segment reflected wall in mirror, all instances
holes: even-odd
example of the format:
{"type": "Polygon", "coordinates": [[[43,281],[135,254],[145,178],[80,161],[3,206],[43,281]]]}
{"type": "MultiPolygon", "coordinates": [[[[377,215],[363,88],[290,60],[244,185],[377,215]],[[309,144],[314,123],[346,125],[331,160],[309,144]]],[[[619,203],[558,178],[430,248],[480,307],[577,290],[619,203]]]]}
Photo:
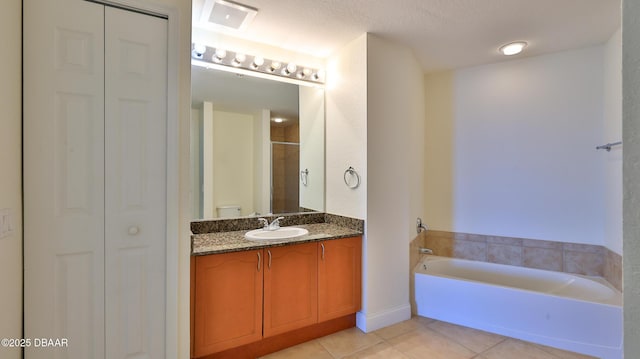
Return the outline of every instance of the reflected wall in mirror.
{"type": "Polygon", "coordinates": [[[310,211],[324,211],[324,89],[298,85],[206,68],[193,65],[192,70],[191,161],[193,219],[202,219],[249,216],[310,211]]]}

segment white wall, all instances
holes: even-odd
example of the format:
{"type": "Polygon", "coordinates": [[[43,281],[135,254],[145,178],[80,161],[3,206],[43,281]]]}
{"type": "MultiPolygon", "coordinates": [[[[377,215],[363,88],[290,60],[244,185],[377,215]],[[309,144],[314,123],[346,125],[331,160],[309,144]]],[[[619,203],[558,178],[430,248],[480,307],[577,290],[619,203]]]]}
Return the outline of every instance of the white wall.
{"type": "Polygon", "coordinates": [[[412,53],[406,48],[370,34],[364,34],[330,57],[328,63],[326,97],[326,174],[326,211],[335,214],[365,219],[365,232],[363,250],[363,306],[357,317],[357,327],[368,332],[409,318],[411,314],[409,301],[408,244],[415,235],[415,218],[423,215],[424,147],[424,87],[422,70],[412,53]],[[361,186],[350,190],[344,183],[344,171],[350,166],[355,167],[361,178],[361,186]],[[388,53],[394,53],[393,72],[389,68],[388,53]]]}
{"type": "Polygon", "coordinates": [[[328,59],[326,75],[327,77],[325,93],[326,105],[326,185],[326,212],[361,219],[366,219],[367,193],[367,49],[367,35],[364,34],[348,44],[328,59]],[[357,189],[351,189],[346,186],[344,180],[344,171],[351,166],[360,174],[361,183],[357,189]]]}
{"type": "Polygon", "coordinates": [[[203,151],[200,140],[201,138],[203,123],[202,119],[203,108],[192,108],[191,112],[190,127],[190,159],[191,189],[190,193],[191,201],[191,207],[192,219],[202,218],[202,157],[203,151]]]}
{"type": "Polygon", "coordinates": [[[309,173],[306,177],[306,185],[300,182],[299,191],[300,206],[309,209],[324,212],[324,204],[325,152],[324,148],[325,142],[325,126],[324,89],[304,86],[299,86],[300,151],[300,171],[308,169],[309,173]]]}
{"type": "MultiPolygon", "coordinates": [[[[604,72],[604,130],[601,137],[600,143],[609,143],[622,141],[622,37],[621,30],[618,30],[605,45],[604,72]]],[[[622,225],[622,204],[623,200],[622,179],[622,162],[623,146],[616,146],[609,152],[602,151],[599,155],[605,159],[605,232],[604,245],[611,250],[622,255],[623,240],[622,225]]]]}
{"type": "Polygon", "coordinates": [[[411,318],[409,297],[409,259],[408,244],[416,235],[415,218],[423,215],[424,149],[424,91],[423,72],[413,53],[407,48],[370,34],[367,38],[367,176],[368,182],[367,189],[366,244],[364,248],[365,271],[364,275],[365,287],[363,311],[358,315],[358,326],[365,331],[370,331],[411,318]],[[392,64],[388,59],[388,54],[393,54],[392,64]]]}
{"type": "Polygon", "coordinates": [[[640,342],[637,337],[640,332],[640,269],[640,215],[640,150],[640,90],[640,43],[640,2],[634,1],[623,1],[622,39],[623,45],[622,67],[623,71],[623,139],[624,143],[623,166],[623,182],[624,194],[623,211],[624,225],[623,229],[624,237],[623,269],[624,301],[624,358],[637,358],[640,351],[640,342]]]}
{"type": "MultiPolygon", "coordinates": [[[[204,142],[211,141],[213,152],[212,163],[216,163],[213,172],[213,188],[212,198],[204,198],[205,202],[211,199],[213,209],[223,206],[237,205],[241,206],[241,215],[247,215],[255,211],[253,202],[254,198],[254,130],[255,118],[249,114],[236,113],[221,111],[213,111],[213,124],[212,133],[204,134],[204,142]]],[[[218,217],[214,211],[214,217],[218,217]]]]}
{"type": "MultiPolygon", "coordinates": [[[[433,137],[450,120],[453,124],[448,140],[442,140],[443,147],[430,148],[426,154],[427,168],[432,168],[432,163],[440,163],[440,157],[450,157],[453,163],[449,173],[427,172],[427,184],[441,184],[448,175],[452,180],[452,188],[444,187],[448,194],[437,196],[433,195],[439,188],[427,189],[426,205],[429,215],[426,221],[435,229],[460,232],[595,244],[604,244],[604,187],[605,170],[603,154],[594,149],[602,141],[604,84],[604,46],[588,48],[458,70],[450,78],[451,84],[443,87],[453,98],[437,103],[431,102],[427,112],[427,135],[433,137]],[[448,213],[436,213],[443,210],[452,211],[448,213]],[[437,106],[453,106],[448,109],[437,106]]],[[[429,98],[437,88],[432,81],[442,81],[443,77],[426,76],[429,98]]]]}
{"type": "Polygon", "coordinates": [[[240,215],[245,216],[257,212],[263,214],[270,213],[270,110],[265,110],[243,113],[215,110],[212,103],[205,101],[200,109],[192,109],[191,147],[192,151],[191,157],[192,189],[194,214],[193,219],[218,217],[216,207],[221,206],[239,205],[242,209],[240,215]],[[197,211],[198,205],[202,206],[202,215],[197,211]],[[202,204],[198,203],[202,199],[202,204]]]}
{"type": "Polygon", "coordinates": [[[454,78],[455,72],[451,71],[425,75],[425,135],[424,139],[425,147],[425,179],[424,183],[425,203],[425,214],[423,219],[430,229],[450,231],[454,228],[453,222],[454,164],[454,116],[454,78]]]}
{"type": "MultiPolygon", "coordinates": [[[[3,45],[3,49],[0,53],[0,107],[2,111],[0,118],[0,163],[2,167],[0,171],[0,209],[11,209],[13,231],[9,236],[0,239],[0,281],[2,285],[0,292],[0,338],[22,338],[22,286],[23,282],[22,259],[22,228],[21,149],[21,27],[21,0],[9,0],[4,2],[0,14],[0,41],[3,45]]],[[[8,348],[0,347],[0,357],[8,359],[21,357],[20,348],[8,348]]]]}
{"type": "Polygon", "coordinates": [[[201,143],[202,151],[202,200],[202,218],[212,218],[216,216],[216,210],[214,200],[214,186],[215,170],[213,165],[214,161],[214,140],[213,142],[214,115],[213,104],[205,101],[202,105],[202,124],[201,143]]]}
{"type": "Polygon", "coordinates": [[[254,114],[254,158],[254,211],[263,215],[268,214],[271,210],[271,181],[269,180],[271,175],[271,144],[270,137],[271,111],[266,108],[254,114]]]}

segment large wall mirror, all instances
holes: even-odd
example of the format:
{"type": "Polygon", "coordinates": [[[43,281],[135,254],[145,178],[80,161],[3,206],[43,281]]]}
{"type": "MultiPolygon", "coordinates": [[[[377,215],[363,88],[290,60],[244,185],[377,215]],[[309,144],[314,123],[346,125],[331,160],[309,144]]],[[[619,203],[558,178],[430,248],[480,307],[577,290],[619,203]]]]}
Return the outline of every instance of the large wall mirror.
{"type": "Polygon", "coordinates": [[[234,73],[192,65],[191,167],[194,219],[222,218],[313,211],[324,211],[324,89],[234,73]]]}

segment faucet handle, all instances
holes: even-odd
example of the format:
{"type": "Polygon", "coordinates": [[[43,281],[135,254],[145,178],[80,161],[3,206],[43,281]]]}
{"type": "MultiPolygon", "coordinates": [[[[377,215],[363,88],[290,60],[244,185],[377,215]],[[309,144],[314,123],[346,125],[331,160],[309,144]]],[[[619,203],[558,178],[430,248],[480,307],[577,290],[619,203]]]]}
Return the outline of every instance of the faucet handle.
{"type": "Polygon", "coordinates": [[[276,230],[280,228],[280,224],[279,222],[280,220],[286,218],[281,216],[282,217],[278,217],[271,222],[271,224],[269,224],[269,229],[272,230],[276,230]]]}
{"type": "Polygon", "coordinates": [[[259,223],[264,223],[264,224],[263,228],[266,229],[270,228],[269,227],[269,223],[265,218],[259,217],[261,218],[258,218],[259,223]]]}
{"type": "Polygon", "coordinates": [[[427,231],[428,229],[426,225],[425,225],[420,217],[418,217],[416,221],[416,229],[418,234],[419,234],[423,231],[427,231]]]}

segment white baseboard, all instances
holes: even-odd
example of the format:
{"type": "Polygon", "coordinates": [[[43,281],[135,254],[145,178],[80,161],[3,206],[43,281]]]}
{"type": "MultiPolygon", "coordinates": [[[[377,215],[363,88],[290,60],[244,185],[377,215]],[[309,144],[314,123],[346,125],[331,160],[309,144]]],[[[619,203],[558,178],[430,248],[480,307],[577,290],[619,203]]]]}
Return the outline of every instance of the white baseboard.
{"type": "Polygon", "coordinates": [[[361,330],[365,332],[370,332],[407,320],[411,318],[411,307],[408,303],[405,305],[399,306],[375,313],[367,314],[360,312],[356,313],[356,326],[361,330]]]}

